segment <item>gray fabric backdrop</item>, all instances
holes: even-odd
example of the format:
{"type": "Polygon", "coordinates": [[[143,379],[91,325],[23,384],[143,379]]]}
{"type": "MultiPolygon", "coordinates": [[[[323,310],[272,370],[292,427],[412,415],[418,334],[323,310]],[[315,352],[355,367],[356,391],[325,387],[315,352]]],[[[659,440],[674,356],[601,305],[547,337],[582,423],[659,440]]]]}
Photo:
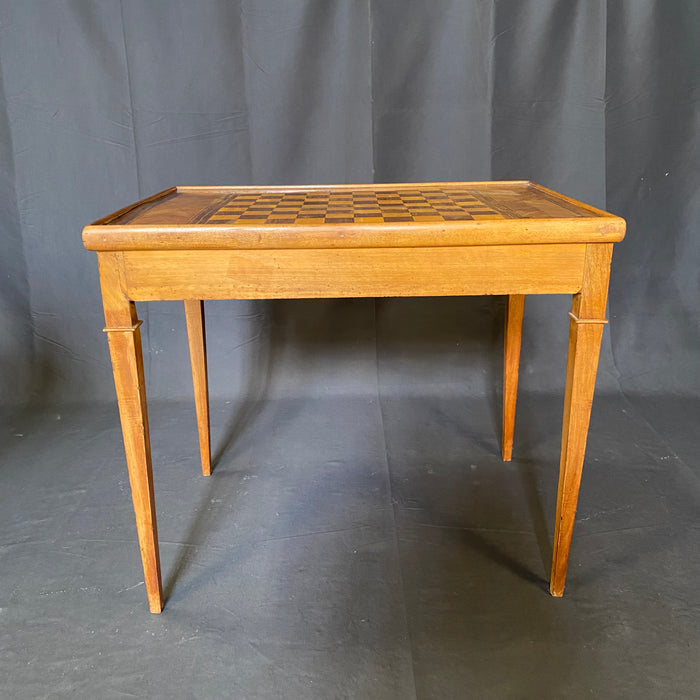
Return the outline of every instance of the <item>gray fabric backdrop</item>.
{"type": "MultiPolygon", "coordinates": [[[[114,398],[94,256],[83,249],[79,232],[87,222],[173,184],[304,183],[528,178],[619,214],[628,219],[628,236],[615,252],[609,312],[599,379],[600,389],[699,395],[700,224],[700,4],[692,0],[492,0],[409,2],[394,0],[178,0],[142,2],[135,0],[2,0],[0,12],[0,400],[5,404],[114,398]]],[[[376,391],[485,393],[500,376],[502,298],[331,301],[215,302],[208,304],[212,392],[215,396],[350,393],[376,391]]],[[[547,391],[563,386],[569,300],[560,296],[528,299],[523,352],[522,388],[547,391]]],[[[181,304],[141,304],[150,397],[189,396],[191,387],[181,304]]]]}

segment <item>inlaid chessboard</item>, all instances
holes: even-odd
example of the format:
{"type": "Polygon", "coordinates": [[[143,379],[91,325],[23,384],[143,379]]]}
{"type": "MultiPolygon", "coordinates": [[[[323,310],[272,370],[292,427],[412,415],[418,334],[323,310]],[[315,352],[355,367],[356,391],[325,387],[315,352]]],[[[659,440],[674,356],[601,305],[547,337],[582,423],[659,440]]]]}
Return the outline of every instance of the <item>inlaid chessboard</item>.
{"type": "Polygon", "coordinates": [[[405,222],[428,223],[452,221],[468,221],[490,219],[505,219],[503,215],[490,207],[465,189],[415,188],[402,188],[393,190],[318,190],[282,192],[240,192],[232,194],[221,204],[198,219],[198,223],[229,225],[239,223],[243,225],[302,225],[354,223],[369,224],[400,223],[405,222]]]}

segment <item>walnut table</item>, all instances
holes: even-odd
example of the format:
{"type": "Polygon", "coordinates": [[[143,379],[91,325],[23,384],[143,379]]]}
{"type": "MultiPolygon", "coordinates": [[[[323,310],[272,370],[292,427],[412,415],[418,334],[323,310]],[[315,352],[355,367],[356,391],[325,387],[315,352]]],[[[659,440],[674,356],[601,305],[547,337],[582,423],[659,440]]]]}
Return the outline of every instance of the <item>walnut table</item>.
{"type": "Polygon", "coordinates": [[[526,181],[289,187],[175,187],[131,205],[84,228],[84,247],[97,252],[105,317],[150,611],[161,612],[163,604],[141,341],[135,301],[184,300],[191,357],[203,472],[210,474],[210,441],[203,299],[277,299],[394,296],[507,295],[502,446],[503,460],[511,459],[524,299],[527,294],[573,294],[570,328],[559,481],[550,588],[555,597],[563,594],[605,313],[612,247],[625,236],[625,220],[526,181]]]}

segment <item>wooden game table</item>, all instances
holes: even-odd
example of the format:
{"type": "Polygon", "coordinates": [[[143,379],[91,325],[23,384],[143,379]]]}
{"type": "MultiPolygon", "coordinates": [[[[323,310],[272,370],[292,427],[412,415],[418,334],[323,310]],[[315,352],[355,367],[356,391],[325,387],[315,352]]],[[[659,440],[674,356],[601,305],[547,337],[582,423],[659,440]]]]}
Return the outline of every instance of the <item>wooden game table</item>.
{"type": "Polygon", "coordinates": [[[527,181],[342,185],[294,187],[175,187],[138,202],[85,227],[82,236],[86,248],[97,252],[104,310],[150,612],[161,612],[163,603],[141,340],[135,301],[184,300],[191,358],[203,473],[210,474],[210,438],[203,300],[211,299],[278,299],[398,296],[506,295],[502,459],[511,460],[524,300],[526,294],[572,294],[560,468],[550,587],[553,596],[563,594],[603,328],[613,243],[624,238],[625,220],[527,181]]]}

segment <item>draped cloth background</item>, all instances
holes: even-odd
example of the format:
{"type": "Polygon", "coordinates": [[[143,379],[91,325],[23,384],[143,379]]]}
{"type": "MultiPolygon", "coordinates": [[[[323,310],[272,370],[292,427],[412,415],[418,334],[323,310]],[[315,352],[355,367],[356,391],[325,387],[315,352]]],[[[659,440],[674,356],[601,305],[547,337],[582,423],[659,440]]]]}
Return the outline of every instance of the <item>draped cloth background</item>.
{"type": "Polygon", "coordinates": [[[3,697],[498,698],[697,697],[700,677],[700,546],[697,438],[700,403],[700,2],[690,0],[0,0],[0,675],[3,697]],[[615,247],[609,306],[566,596],[556,601],[544,593],[551,555],[570,298],[532,295],[526,304],[514,461],[503,464],[498,451],[504,301],[501,297],[206,302],[215,475],[204,479],[199,466],[183,304],[139,303],[148,387],[149,400],[166,612],[160,617],[147,612],[94,255],[82,248],[84,224],[171,185],[502,179],[530,179],[626,217],[628,237],[615,247]]]}
{"type": "MultiPolygon", "coordinates": [[[[404,2],[398,0],[166,1],[143,3],[113,0],[22,1],[0,3],[0,400],[3,404],[114,399],[94,256],[83,249],[79,232],[91,220],[171,185],[506,179],[528,178],[627,218],[628,236],[615,250],[609,310],[599,377],[599,390],[622,391],[632,397],[698,397],[700,226],[700,5],[692,0],[495,0],[404,2]]],[[[468,298],[439,300],[331,300],[292,302],[214,302],[208,305],[213,396],[313,395],[385,391],[487,394],[500,378],[502,299],[468,298]]],[[[180,303],[141,304],[149,395],[162,398],[188,396],[191,391],[183,312],[180,303]]],[[[527,301],[521,382],[524,390],[560,391],[564,380],[568,298],[532,297],[527,301]]]]}

